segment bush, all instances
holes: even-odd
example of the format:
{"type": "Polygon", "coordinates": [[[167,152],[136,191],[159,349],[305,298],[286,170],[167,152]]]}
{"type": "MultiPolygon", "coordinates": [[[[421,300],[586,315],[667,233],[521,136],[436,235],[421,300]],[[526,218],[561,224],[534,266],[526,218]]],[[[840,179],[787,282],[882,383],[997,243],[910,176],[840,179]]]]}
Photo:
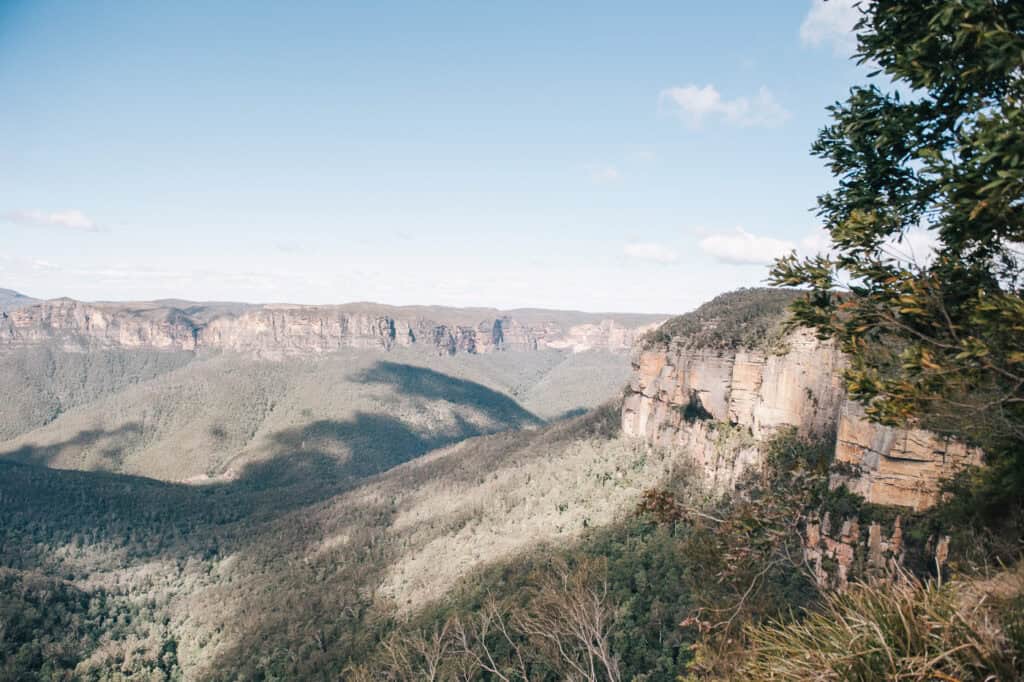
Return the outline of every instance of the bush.
{"type": "Polygon", "coordinates": [[[724,349],[747,348],[769,348],[783,336],[788,315],[787,308],[797,297],[796,292],[763,288],[742,288],[719,296],[689,313],[670,319],[644,337],[643,346],[647,348],[668,344],[684,348],[707,348],[724,349]]]}
{"type": "Polygon", "coordinates": [[[1024,673],[1019,639],[1014,643],[1014,629],[1020,622],[1020,597],[1024,583],[1024,573],[1003,574],[996,584],[919,581],[906,574],[897,580],[852,584],[846,592],[824,594],[818,607],[801,619],[748,627],[751,652],[741,669],[741,678],[756,680],[849,680],[853,681],[894,680],[1012,680],[1024,673]],[[1012,598],[988,600],[1000,592],[1015,594],[1012,598]]]}

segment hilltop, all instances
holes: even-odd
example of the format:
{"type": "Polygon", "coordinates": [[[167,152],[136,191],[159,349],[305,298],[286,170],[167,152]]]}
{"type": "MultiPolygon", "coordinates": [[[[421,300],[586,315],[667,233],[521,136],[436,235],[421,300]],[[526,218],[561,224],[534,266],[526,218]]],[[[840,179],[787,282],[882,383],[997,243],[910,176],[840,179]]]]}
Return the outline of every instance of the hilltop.
{"type": "Polygon", "coordinates": [[[35,299],[20,293],[11,289],[0,288],[0,313],[16,310],[20,308],[40,303],[40,299],[35,299]]]}

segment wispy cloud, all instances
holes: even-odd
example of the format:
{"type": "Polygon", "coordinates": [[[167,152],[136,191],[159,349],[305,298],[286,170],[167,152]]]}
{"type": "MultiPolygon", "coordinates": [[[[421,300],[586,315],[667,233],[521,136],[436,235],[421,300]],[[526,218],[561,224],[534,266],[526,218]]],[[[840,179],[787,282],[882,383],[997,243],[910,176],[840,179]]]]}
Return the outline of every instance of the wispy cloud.
{"type": "Polygon", "coordinates": [[[855,0],[812,0],[811,6],[800,27],[800,37],[803,44],[815,47],[830,45],[835,53],[842,56],[852,55],[856,48],[856,37],[853,29],[861,14],[854,4],[855,0]]]}
{"type": "Polygon", "coordinates": [[[661,244],[650,242],[632,243],[625,245],[624,250],[625,255],[630,258],[636,260],[661,264],[668,264],[675,263],[678,259],[677,254],[670,248],[661,244]]]}
{"type": "Polygon", "coordinates": [[[767,87],[761,87],[756,95],[752,97],[743,96],[725,100],[714,85],[710,84],[701,87],[694,84],[684,86],[669,87],[660,93],[659,101],[662,108],[676,115],[691,127],[698,128],[707,120],[718,119],[728,124],[740,127],[775,127],[784,123],[791,115],[776,99],[767,87]]]}
{"type": "Polygon", "coordinates": [[[585,166],[585,168],[591,179],[594,183],[604,184],[618,182],[621,178],[621,174],[615,166],[604,164],[593,164],[585,166]]]}
{"type": "Polygon", "coordinates": [[[710,234],[699,241],[700,249],[723,263],[738,265],[769,265],[777,258],[793,250],[797,246],[789,241],[752,234],[738,226],[733,232],[710,234]]]}
{"type": "MultiPolygon", "coordinates": [[[[738,226],[733,232],[707,234],[699,243],[701,250],[723,263],[741,265],[770,265],[779,257],[795,250],[799,256],[834,255],[831,236],[827,230],[821,227],[814,229],[796,242],[772,237],[756,235],[738,226]]],[[[905,232],[901,237],[888,239],[882,245],[882,250],[889,256],[907,264],[926,265],[933,260],[939,243],[937,233],[922,225],[905,232]]]]}
{"type": "Polygon", "coordinates": [[[23,210],[9,212],[2,217],[8,222],[25,226],[67,229],[71,230],[93,232],[101,231],[100,225],[94,220],[79,210],[72,209],[59,211],[23,210]]]}
{"type": "Polygon", "coordinates": [[[274,247],[278,252],[288,254],[301,254],[304,250],[300,243],[293,241],[280,241],[275,242],[274,247]]]}
{"type": "Polygon", "coordinates": [[[930,230],[922,225],[906,231],[900,238],[889,238],[884,247],[886,253],[904,263],[922,266],[930,264],[935,258],[938,249],[941,245],[938,235],[934,230],[930,230]]]}
{"type": "Polygon", "coordinates": [[[648,163],[657,159],[657,153],[652,147],[641,146],[631,150],[628,157],[632,161],[642,163],[648,163]]]}

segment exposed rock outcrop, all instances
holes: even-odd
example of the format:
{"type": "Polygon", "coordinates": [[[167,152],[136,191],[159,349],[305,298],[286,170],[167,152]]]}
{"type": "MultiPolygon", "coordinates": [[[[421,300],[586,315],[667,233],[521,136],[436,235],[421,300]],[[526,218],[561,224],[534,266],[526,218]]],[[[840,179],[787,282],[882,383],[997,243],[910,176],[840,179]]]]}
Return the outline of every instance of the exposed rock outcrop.
{"type": "Polygon", "coordinates": [[[794,427],[800,435],[825,438],[838,433],[836,460],[847,465],[851,473],[833,476],[833,486],[844,484],[874,503],[923,509],[937,502],[940,483],[965,466],[981,463],[981,453],[955,441],[945,440],[921,429],[897,429],[868,422],[857,404],[846,399],[842,380],[843,356],[832,344],[820,341],[805,330],[788,334],[774,351],[743,349],[731,350],[695,349],[671,343],[638,351],[634,358],[634,373],[622,409],[622,431],[657,446],[686,447],[709,483],[718,489],[732,488],[744,470],[762,464],[759,443],[782,427],[794,427]]]}
{"type": "Polygon", "coordinates": [[[716,487],[731,487],[746,468],[759,463],[758,443],[782,426],[794,426],[803,436],[824,436],[834,431],[842,394],[840,371],[843,357],[830,345],[821,342],[808,332],[796,332],[785,339],[787,353],[777,354],[762,350],[720,350],[662,347],[639,351],[634,363],[635,372],[623,405],[622,424],[624,433],[642,438],[655,446],[685,446],[716,487]],[[729,442],[722,442],[725,431],[732,431],[729,442]]]}
{"type": "Polygon", "coordinates": [[[571,349],[628,352],[636,339],[659,322],[659,316],[590,314],[562,311],[513,311],[506,313],[490,309],[400,308],[370,304],[331,306],[273,305],[243,306],[159,302],[135,304],[87,303],[66,299],[57,299],[0,313],[0,348],[53,341],[68,349],[84,349],[96,346],[172,350],[225,350],[270,356],[320,354],[347,348],[378,348],[384,350],[397,346],[424,345],[442,353],[484,353],[499,350],[571,349]]]}
{"type": "Polygon", "coordinates": [[[854,492],[877,504],[907,506],[918,510],[932,506],[940,497],[939,483],[969,465],[976,466],[982,464],[982,452],[955,440],[940,437],[923,429],[898,429],[869,422],[864,417],[863,409],[858,403],[848,400],[843,403],[839,418],[835,458],[838,463],[849,465],[852,474],[833,474],[832,485],[844,484],[854,492]]]}
{"type": "Polygon", "coordinates": [[[834,528],[830,514],[826,513],[819,518],[808,518],[805,528],[804,557],[812,568],[817,584],[823,588],[844,590],[851,576],[879,575],[883,576],[894,575],[903,564],[905,549],[901,519],[898,515],[893,522],[885,527],[876,521],[863,525],[858,518],[848,518],[834,528]]]}
{"type": "MultiPolygon", "coordinates": [[[[908,549],[904,536],[902,516],[898,516],[883,523],[876,521],[865,523],[855,517],[846,518],[841,524],[835,523],[827,512],[819,516],[812,516],[806,520],[804,531],[804,556],[820,588],[844,590],[851,578],[873,576],[887,579],[897,576],[903,568],[908,549]]],[[[938,571],[942,571],[948,559],[950,539],[949,535],[932,535],[922,548],[917,549],[938,571]]]]}
{"type": "Polygon", "coordinates": [[[129,348],[147,348],[165,350],[196,350],[199,328],[182,310],[174,308],[127,309],[122,311],[103,304],[89,304],[65,298],[61,298],[7,312],[0,313],[0,345],[29,344],[56,340],[68,348],[82,343],[129,348]]]}

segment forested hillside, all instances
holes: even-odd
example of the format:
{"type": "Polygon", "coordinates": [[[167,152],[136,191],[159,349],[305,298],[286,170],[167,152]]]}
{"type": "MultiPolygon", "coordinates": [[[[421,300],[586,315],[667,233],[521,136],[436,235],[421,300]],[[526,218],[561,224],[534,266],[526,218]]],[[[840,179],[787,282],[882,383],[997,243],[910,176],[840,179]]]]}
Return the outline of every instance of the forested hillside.
{"type": "Polygon", "coordinates": [[[277,361],[230,354],[198,357],[182,352],[103,350],[92,353],[64,352],[46,346],[19,349],[0,355],[0,369],[22,389],[1,407],[4,420],[0,456],[53,467],[130,473],[172,481],[234,478],[247,462],[268,460],[289,451],[316,454],[363,472],[378,471],[442,445],[478,434],[540,425],[545,420],[583,411],[618,393],[629,372],[626,356],[597,351],[574,354],[551,351],[498,353],[478,356],[441,357],[414,349],[398,349],[385,356],[375,351],[352,350],[318,358],[299,358],[277,361]]]}
{"type": "MultiPolygon", "coordinates": [[[[38,302],[0,291],[0,682],[36,680],[502,682],[894,681],[1001,682],[1024,679],[1024,43],[1024,3],[1001,0],[881,0],[846,4],[815,2],[799,32],[806,45],[829,35],[865,69],[811,146],[836,179],[816,201],[824,233],[798,242],[738,231],[695,242],[727,267],[772,262],[768,288],[737,288],[677,317],[421,306],[195,303],[171,299],[138,303],[90,303],[64,298],[38,302]],[[928,244],[919,258],[900,249],[923,234],[928,244]]],[[[659,107],[672,106],[691,130],[731,125],[729,144],[757,148],[755,134],[794,118],[764,86],[756,99],[689,84],[661,91],[659,107]]],[[[106,230],[81,211],[28,211],[0,217],[25,229],[106,230]]],[[[584,169],[618,201],[659,157],[633,153],[628,175],[611,166],[584,169]]],[[[680,253],[658,242],[634,242],[620,253],[654,281],[651,268],[684,264],[680,253]]],[[[732,192],[760,220],[770,221],[769,200],[732,192]]],[[[58,265],[5,258],[3,264],[56,274],[58,265]]],[[[618,43],[635,31],[623,13],[609,32],[618,43]]],[[[556,261],[523,269],[524,280],[556,261]]],[[[454,247],[442,233],[435,253],[454,247]]]]}
{"type": "MultiPolygon", "coordinates": [[[[877,507],[829,483],[835,436],[802,437],[786,428],[759,444],[743,428],[696,409],[682,423],[709,429],[716,456],[728,463],[741,448],[756,448],[764,465],[747,470],[731,491],[710,485],[690,450],[655,446],[621,434],[623,356],[595,353],[506,353],[441,357],[409,350],[344,352],[317,359],[262,360],[238,355],[195,356],[117,351],[98,356],[24,348],[6,358],[10,368],[44,367],[23,400],[66,405],[49,423],[9,440],[0,463],[0,547],[6,626],[0,637],[6,679],[110,679],[114,672],[163,679],[475,679],[500,674],[512,679],[563,679],[594,666],[594,679],[671,679],[684,670],[693,676],[755,677],[772,659],[742,655],[754,641],[777,641],[794,611],[827,608],[838,618],[854,617],[849,602],[829,602],[808,562],[808,519],[853,519],[863,525],[902,523],[901,569],[923,581],[935,575],[935,540],[954,535],[941,575],[1016,556],[1011,536],[981,530],[956,503],[917,513],[877,507]],[[609,401],[587,411],[599,394],[609,401]]],[[[671,321],[649,342],[710,355],[753,348],[791,353],[784,335],[791,295],[741,289],[671,321]]],[[[936,611],[906,618],[967,619],[968,628],[996,627],[973,651],[1005,674],[1013,670],[1020,602],[1019,573],[968,588],[985,597],[986,608],[964,613],[949,588],[934,596],[936,611]]],[[[850,579],[870,576],[871,561],[853,540],[850,579]]],[[[915,605],[932,590],[913,582],[902,598],[915,605]]],[[[857,598],[888,600],[885,592],[857,598]]]]}
{"type": "Polygon", "coordinates": [[[70,652],[62,663],[79,676],[101,678],[114,668],[150,672],[164,670],[167,651],[175,651],[170,677],[248,679],[272,674],[332,679],[348,665],[364,661],[382,635],[394,628],[396,614],[413,612],[437,598],[480,565],[545,542],[568,542],[590,528],[606,525],[633,507],[644,489],[670,475],[680,460],[648,452],[616,437],[618,414],[612,406],[544,428],[473,438],[405,464],[355,486],[321,455],[298,452],[248,468],[233,482],[194,486],[98,472],[59,471],[26,464],[1,462],[0,501],[5,520],[0,548],[11,580],[27,586],[6,609],[19,614],[20,628],[4,633],[4,646],[21,660],[31,660],[38,642],[50,638],[70,652]],[[41,620],[25,609],[42,598],[61,600],[67,619],[80,620],[88,638],[73,636],[56,620],[41,620]],[[58,593],[47,592],[47,579],[61,583],[58,593]]]}

